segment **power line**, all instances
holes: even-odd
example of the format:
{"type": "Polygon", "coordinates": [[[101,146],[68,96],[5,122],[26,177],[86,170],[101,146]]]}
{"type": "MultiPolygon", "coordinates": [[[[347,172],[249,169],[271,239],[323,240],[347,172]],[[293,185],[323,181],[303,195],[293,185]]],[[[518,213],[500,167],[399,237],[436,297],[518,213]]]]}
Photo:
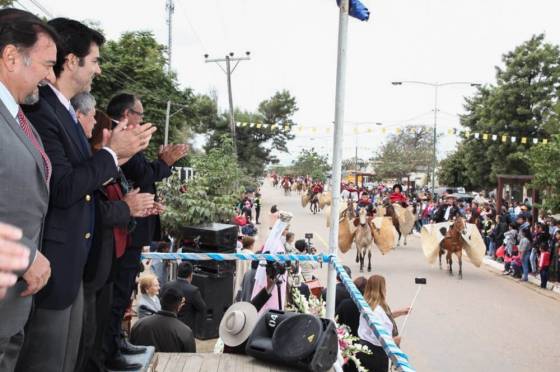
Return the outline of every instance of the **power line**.
{"type": "Polygon", "coordinates": [[[29,0],[32,4],[42,12],[48,18],[54,18],[54,16],[37,0],[29,0]]]}
{"type": "Polygon", "coordinates": [[[201,49],[203,53],[207,51],[206,47],[196,30],[188,15],[188,12],[186,8],[186,4],[184,7],[180,1],[179,3],[180,7],[182,11],[182,13],[186,20],[188,25],[192,32],[201,49]]]}

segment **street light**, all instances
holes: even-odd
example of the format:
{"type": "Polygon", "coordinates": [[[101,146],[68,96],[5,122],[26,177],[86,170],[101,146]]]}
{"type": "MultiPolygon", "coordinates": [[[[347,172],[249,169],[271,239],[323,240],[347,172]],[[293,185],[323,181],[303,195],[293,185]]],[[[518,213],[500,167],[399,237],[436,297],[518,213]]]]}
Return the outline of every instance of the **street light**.
{"type": "Polygon", "coordinates": [[[424,85],[429,86],[434,88],[434,112],[433,143],[433,153],[432,176],[432,195],[435,194],[435,173],[437,161],[437,124],[438,102],[438,88],[453,85],[468,85],[472,87],[479,87],[482,85],[480,83],[459,81],[455,82],[447,82],[441,83],[435,82],[413,81],[394,81],[390,83],[395,86],[400,86],[404,84],[411,84],[424,85]]]}

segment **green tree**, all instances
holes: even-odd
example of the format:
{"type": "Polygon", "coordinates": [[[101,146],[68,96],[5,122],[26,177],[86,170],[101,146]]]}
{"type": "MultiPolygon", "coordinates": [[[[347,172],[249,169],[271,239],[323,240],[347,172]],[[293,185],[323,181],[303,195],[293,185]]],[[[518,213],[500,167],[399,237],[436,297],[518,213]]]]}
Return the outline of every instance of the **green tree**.
{"type": "Polygon", "coordinates": [[[365,160],[360,158],[356,159],[357,158],[349,158],[347,159],[343,159],[342,162],[342,171],[357,170],[362,170],[368,167],[368,161],[365,160]]]}
{"type": "Polygon", "coordinates": [[[461,124],[472,133],[488,133],[497,135],[497,141],[475,139],[472,135],[466,140],[457,157],[464,159],[465,173],[471,185],[478,188],[491,188],[496,184],[496,174],[531,174],[530,164],[525,154],[530,144],[521,144],[521,137],[533,138],[546,137],[558,131],[559,119],[559,111],[558,101],[560,86],[560,47],[545,42],[543,34],[533,37],[502,57],[504,67],[496,67],[496,84],[481,87],[473,97],[466,100],[466,113],[461,119],[461,124]],[[501,142],[501,135],[514,136],[518,139],[515,143],[511,141],[501,142]]]}
{"type": "Polygon", "coordinates": [[[408,176],[413,172],[429,169],[433,161],[433,131],[427,127],[421,126],[408,126],[399,133],[390,135],[386,143],[382,145],[380,150],[374,158],[375,170],[376,176],[382,179],[395,178],[399,180],[408,176]]]}
{"type": "Polygon", "coordinates": [[[461,145],[456,152],[451,154],[445,159],[439,162],[437,173],[437,178],[440,184],[453,187],[464,187],[469,190],[473,188],[472,187],[467,176],[468,169],[465,163],[464,152],[461,145]]]}
{"type": "Polygon", "coordinates": [[[296,160],[295,159],[290,167],[290,173],[294,175],[309,175],[314,179],[318,179],[324,182],[327,178],[328,173],[331,168],[326,155],[321,155],[316,152],[314,148],[308,149],[303,149],[298,156],[296,160]]]}
{"type": "MultiPolygon", "coordinates": [[[[287,141],[293,139],[294,135],[284,130],[284,126],[295,127],[292,117],[298,109],[295,98],[287,91],[282,91],[277,93],[269,99],[265,100],[259,104],[258,109],[255,113],[236,110],[235,115],[236,122],[245,122],[265,124],[277,124],[273,130],[270,126],[258,128],[246,126],[236,128],[237,144],[237,152],[240,165],[252,176],[262,176],[267,165],[277,163],[278,159],[272,155],[273,150],[287,152],[287,141]]],[[[216,120],[210,120],[198,127],[198,131],[211,133],[206,149],[211,148],[223,135],[230,133],[228,114],[224,113],[216,120]]]]}
{"type": "Polygon", "coordinates": [[[11,7],[13,6],[14,1],[12,0],[0,0],[0,8],[11,7]]]}
{"type": "Polygon", "coordinates": [[[221,140],[211,149],[207,153],[194,155],[191,160],[195,173],[195,178],[184,185],[180,180],[178,174],[173,175],[159,185],[159,194],[166,206],[166,210],[162,216],[162,222],[164,229],[176,238],[181,238],[184,226],[213,222],[229,222],[235,213],[235,207],[243,190],[241,186],[246,178],[236,159],[232,156],[233,146],[231,138],[227,136],[222,136],[221,140]]]}
{"type": "Polygon", "coordinates": [[[172,100],[172,113],[182,110],[170,118],[169,143],[186,143],[191,136],[191,128],[196,128],[201,121],[217,121],[216,108],[214,101],[207,96],[194,94],[191,89],[180,89],[175,73],[168,74],[166,70],[167,57],[165,47],[157,42],[153,34],[147,31],[126,32],[116,41],[110,40],[102,48],[101,55],[103,60],[102,67],[102,75],[94,80],[93,92],[97,99],[99,108],[104,109],[112,96],[117,92],[126,91],[137,94],[141,97],[145,112],[145,120],[151,122],[159,129],[154,135],[147,151],[148,156],[155,157],[159,146],[163,143],[167,101],[172,100]]]}
{"type": "Polygon", "coordinates": [[[551,210],[554,212],[560,212],[560,135],[554,135],[551,142],[534,146],[528,154],[527,159],[534,173],[534,178],[531,185],[541,191],[541,197],[542,201],[541,206],[546,210],[551,210]]]}

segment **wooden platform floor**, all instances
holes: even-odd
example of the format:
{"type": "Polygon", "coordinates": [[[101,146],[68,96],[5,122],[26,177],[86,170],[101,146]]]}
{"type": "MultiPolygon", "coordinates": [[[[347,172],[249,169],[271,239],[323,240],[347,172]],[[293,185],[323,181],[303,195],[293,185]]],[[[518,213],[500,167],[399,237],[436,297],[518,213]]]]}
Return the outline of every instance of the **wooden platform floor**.
{"type": "Polygon", "coordinates": [[[248,356],[231,354],[196,353],[156,353],[149,369],[150,372],[242,372],[283,372],[294,371],[294,368],[277,366],[262,362],[248,356]]]}

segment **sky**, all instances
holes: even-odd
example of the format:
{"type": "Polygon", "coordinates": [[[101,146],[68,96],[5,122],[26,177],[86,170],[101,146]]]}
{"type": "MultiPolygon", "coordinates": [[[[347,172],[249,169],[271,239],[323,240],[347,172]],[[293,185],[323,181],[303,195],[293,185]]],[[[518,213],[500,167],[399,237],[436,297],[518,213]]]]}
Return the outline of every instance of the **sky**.
{"type": "MultiPolygon", "coordinates": [[[[549,43],[560,44],[560,2],[551,0],[387,0],[383,1],[363,0],[372,14],[369,23],[351,19],[349,24],[344,139],[344,158],[353,157],[357,148],[359,158],[371,158],[395,128],[410,125],[434,125],[434,89],[428,86],[410,85],[393,86],[390,81],[409,81],[441,82],[458,81],[491,84],[495,82],[495,65],[501,65],[501,56],[535,34],[544,32],[549,43]],[[377,128],[369,135],[365,128],[377,128]],[[384,135],[380,129],[386,127],[388,131],[384,135]]],[[[226,110],[228,106],[226,75],[215,63],[206,63],[203,55],[220,58],[233,51],[237,57],[251,51],[251,60],[241,62],[232,76],[234,106],[244,110],[256,110],[258,103],[287,88],[296,99],[299,109],[294,118],[297,124],[319,128],[316,132],[296,133],[296,139],[289,143],[289,153],[276,154],[284,164],[291,162],[302,148],[314,147],[321,154],[332,155],[332,134],[328,135],[324,130],[333,126],[336,81],[338,14],[335,0],[174,0],[172,66],[182,86],[191,88],[199,94],[217,90],[220,109],[226,110]]],[[[165,0],[78,1],[74,0],[20,0],[15,4],[40,14],[34,3],[39,3],[52,15],[99,22],[109,39],[116,39],[125,31],[150,30],[163,45],[167,43],[167,32],[165,0]]],[[[476,92],[468,85],[441,87],[438,97],[438,130],[447,134],[450,128],[459,128],[459,116],[463,111],[464,98],[476,92]]],[[[438,157],[443,158],[454,149],[458,138],[445,134],[438,145],[438,157]]]]}

